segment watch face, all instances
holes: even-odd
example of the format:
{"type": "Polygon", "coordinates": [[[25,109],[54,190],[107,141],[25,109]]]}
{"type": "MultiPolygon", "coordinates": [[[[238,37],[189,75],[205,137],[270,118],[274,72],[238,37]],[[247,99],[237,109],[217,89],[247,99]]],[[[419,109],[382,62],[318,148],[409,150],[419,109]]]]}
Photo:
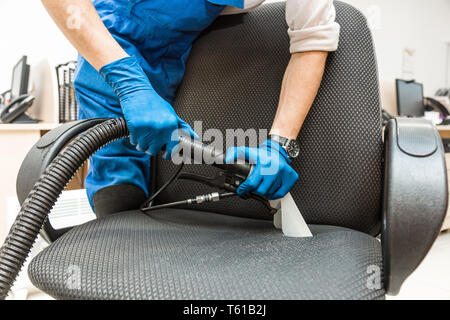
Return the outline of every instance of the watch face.
{"type": "Polygon", "coordinates": [[[290,140],[287,146],[286,145],[286,150],[289,157],[289,158],[293,159],[298,157],[300,152],[300,148],[298,142],[295,140],[290,140]]]}

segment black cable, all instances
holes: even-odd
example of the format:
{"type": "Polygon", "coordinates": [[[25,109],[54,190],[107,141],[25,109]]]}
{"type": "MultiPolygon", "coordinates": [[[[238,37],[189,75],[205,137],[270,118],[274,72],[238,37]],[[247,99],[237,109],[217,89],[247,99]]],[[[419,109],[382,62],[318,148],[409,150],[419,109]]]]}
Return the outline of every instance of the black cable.
{"type": "Polygon", "coordinates": [[[223,199],[233,197],[238,195],[234,192],[224,193],[219,193],[215,192],[217,193],[212,193],[198,196],[195,198],[183,200],[149,207],[141,208],[141,211],[145,214],[150,211],[166,208],[170,208],[177,207],[183,205],[189,205],[199,203],[212,202],[219,201],[223,199]]]}
{"type": "MultiPolygon", "coordinates": [[[[178,169],[166,183],[160,188],[148,199],[140,206],[140,210],[145,213],[145,212],[154,210],[158,209],[174,207],[182,205],[190,204],[189,201],[192,201],[192,199],[188,199],[154,206],[152,204],[154,200],[164,190],[184,173],[182,171],[184,164],[182,163],[178,169]]],[[[276,211],[271,206],[268,200],[261,196],[252,193],[243,199],[251,198],[259,202],[269,210],[273,215],[276,211]]],[[[238,196],[235,192],[220,194],[221,199],[227,198],[231,196],[238,196]]],[[[201,180],[192,179],[197,175],[192,175],[185,179],[191,180],[198,181],[196,182],[205,183],[201,180]]]]}
{"type": "Polygon", "coordinates": [[[178,168],[176,172],[174,173],[172,177],[168,179],[164,185],[160,188],[141,205],[140,210],[142,211],[144,208],[151,207],[154,200],[159,194],[163,191],[175,180],[179,177],[184,166],[184,163],[181,163],[178,168]]]}

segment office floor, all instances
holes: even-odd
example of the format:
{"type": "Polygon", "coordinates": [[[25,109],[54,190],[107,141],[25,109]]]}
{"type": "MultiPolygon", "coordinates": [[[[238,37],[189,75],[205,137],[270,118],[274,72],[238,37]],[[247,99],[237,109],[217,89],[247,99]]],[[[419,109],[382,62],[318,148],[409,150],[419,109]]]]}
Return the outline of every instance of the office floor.
{"type": "MultiPolygon", "coordinates": [[[[436,241],[427,257],[419,267],[404,284],[400,293],[398,296],[388,296],[387,300],[418,300],[427,299],[450,300],[450,230],[441,234],[436,241]]],[[[27,297],[31,300],[42,299],[53,299],[46,294],[39,292],[34,292],[27,297]]]]}
{"type": "Polygon", "coordinates": [[[394,297],[388,297],[386,298],[392,300],[399,299],[411,300],[424,299],[429,299],[450,300],[450,230],[441,234],[436,241],[426,258],[418,268],[408,279],[404,284],[399,295],[394,297]]]}

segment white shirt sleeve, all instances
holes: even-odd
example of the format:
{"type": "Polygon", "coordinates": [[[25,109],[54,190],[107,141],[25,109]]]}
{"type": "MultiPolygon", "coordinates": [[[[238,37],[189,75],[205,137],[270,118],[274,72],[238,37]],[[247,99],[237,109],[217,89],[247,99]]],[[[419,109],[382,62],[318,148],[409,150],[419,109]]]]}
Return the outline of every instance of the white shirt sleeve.
{"type": "Polygon", "coordinates": [[[226,6],[224,10],[222,11],[221,15],[228,15],[239,14],[247,12],[257,7],[266,0],[244,0],[244,5],[243,9],[238,8],[230,6],[226,6]]]}
{"type": "Polygon", "coordinates": [[[332,0],[287,0],[286,7],[286,21],[289,27],[288,32],[290,39],[290,53],[312,51],[333,51],[337,50],[339,39],[340,26],[335,21],[336,11],[332,0]]]}

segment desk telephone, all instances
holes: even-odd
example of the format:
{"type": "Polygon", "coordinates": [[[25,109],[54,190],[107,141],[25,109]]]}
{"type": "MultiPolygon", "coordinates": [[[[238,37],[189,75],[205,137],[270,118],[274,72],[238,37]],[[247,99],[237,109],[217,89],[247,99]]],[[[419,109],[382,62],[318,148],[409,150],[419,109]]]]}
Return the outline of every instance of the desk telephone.
{"type": "Polygon", "coordinates": [[[38,120],[33,119],[24,113],[32,106],[35,99],[34,97],[28,94],[28,87],[30,67],[27,63],[27,57],[23,56],[13,68],[12,77],[11,89],[0,95],[0,122],[5,123],[36,123],[38,120]],[[7,95],[12,101],[7,104],[7,95]]]}
{"type": "Polygon", "coordinates": [[[18,97],[14,99],[7,105],[3,106],[0,111],[0,120],[2,123],[21,122],[38,122],[30,118],[24,113],[27,109],[31,107],[35,99],[33,96],[25,94],[18,97]]]}

